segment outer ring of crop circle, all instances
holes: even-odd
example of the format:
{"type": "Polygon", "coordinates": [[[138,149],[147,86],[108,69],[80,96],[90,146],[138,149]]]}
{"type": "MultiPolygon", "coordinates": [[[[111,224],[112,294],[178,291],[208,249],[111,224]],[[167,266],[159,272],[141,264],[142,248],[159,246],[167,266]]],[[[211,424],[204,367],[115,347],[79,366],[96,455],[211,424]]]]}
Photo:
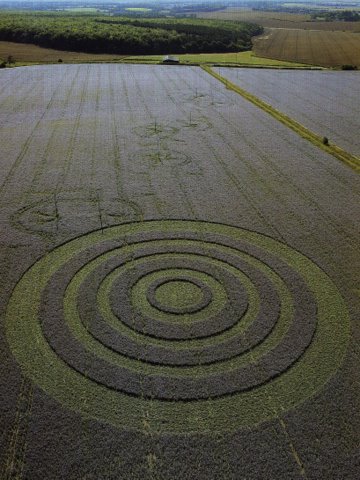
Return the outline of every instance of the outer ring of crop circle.
{"type": "Polygon", "coordinates": [[[126,224],[87,234],[56,248],[35,263],[22,277],[12,292],[6,314],[6,332],[9,345],[23,372],[45,391],[56,398],[63,405],[91,418],[95,418],[122,428],[141,430],[144,411],[157,431],[174,433],[226,431],[268,420],[300,404],[320,391],[341,365],[347,347],[349,335],[349,317],[346,305],[334,283],[316,264],[299,252],[284,244],[262,234],[235,227],[205,222],[174,220],[163,220],[126,224]],[[317,301],[318,313],[317,331],[312,343],[296,365],[270,383],[249,392],[217,400],[188,403],[177,402],[169,403],[131,398],[114,392],[99,384],[94,384],[84,377],[68,368],[45,341],[38,319],[38,310],[40,306],[41,294],[48,281],[60,266],[85,249],[103,241],[143,232],[169,233],[169,231],[186,236],[186,232],[193,232],[205,235],[209,232],[248,242],[275,254],[302,275],[317,301]]]}

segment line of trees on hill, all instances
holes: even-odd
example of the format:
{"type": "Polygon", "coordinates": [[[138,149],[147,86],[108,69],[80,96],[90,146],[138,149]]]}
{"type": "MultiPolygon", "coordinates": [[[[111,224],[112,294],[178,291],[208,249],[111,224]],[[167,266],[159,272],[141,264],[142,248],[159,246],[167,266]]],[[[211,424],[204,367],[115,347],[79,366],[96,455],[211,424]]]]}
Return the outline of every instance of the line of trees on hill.
{"type": "Polygon", "coordinates": [[[195,53],[208,52],[226,52],[247,50],[251,48],[251,37],[258,34],[262,33],[262,27],[252,24],[237,22],[212,20],[192,19],[145,18],[141,19],[122,17],[107,17],[96,15],[72,15],[61,13],[0,13],[0,40],[34,44],[45,47],[58,49],[96,53],[133,54],[195,53]]]}
{"type": "Polygon", "coordinates": [[[338,11],[331,11],[319,12],[321,13],[314,12],[312,16],[315,20],[322,18],[326,21],[336,21],[355,22],[359,22],[360,20],[360,13],[355,11],[347,10],[342,10],[338,11]]]}

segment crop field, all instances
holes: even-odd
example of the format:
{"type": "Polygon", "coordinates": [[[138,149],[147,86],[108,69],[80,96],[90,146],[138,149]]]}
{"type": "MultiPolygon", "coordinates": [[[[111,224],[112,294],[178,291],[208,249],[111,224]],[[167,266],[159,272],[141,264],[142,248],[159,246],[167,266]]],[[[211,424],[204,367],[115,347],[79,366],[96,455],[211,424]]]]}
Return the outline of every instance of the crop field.
{"type": "Polygon", "coordinates": [[[271,59],[330,67],[340,67],[346,64],[360,66],[360,22],[328,21],[317,21],[311,20],[311,15],[279,12],[254,11],[241,8],[230,8],[213,12],[201,12],[196,16],[211,19],[226,20],[235,20],[255,23],[265,27],[265,32],[262,36],[253,38],[254,47],[253,51],[257,56],[271,59]]]}
{"type": "Polygon", "coordinates": [[[106,54],[99,54],[80,52],[74,52],[51,49],[37,46],[32,44],[28,44],[0,41],[0,59],[5,60],[11,55],[17,63],[44,62],[54,63],[61,59],[65,62],[76,62],[117,61],[125,57],[124,55],[106,54]]]}
{"type": "Polygon", "coordinates": [[[335,32],[294,29],[268,29],[263,36],[254,39],[254,53],[259,56],[277,59],[285,61],[291,61],[329,67],[340,67],[345,64],[360,66],[360,33],[333,31],[335,32]]]}
{"type": "Polygon", "coordinates": [[[303,14],[280,12],[263,11],[249,10],[245,8],[237,7],[230,7],[225,9],[212,12],[200,12],[196,15],[200,18],[239,21],[256,23],[264,27],[273,28],[299,29],[314,30],[337,31],[360,31],[360,22],[330,21],[322,21],[311,20],[310,14],[303,14]]]}
{"type": "Polygon", "coordinates": [[[231,81],[283,112],[319,135],[328,137],[329,141],[334,143],[360,158],[360,138],[358,134],[360,130],[360,92],[359,73],[348,71],[297,71],[273,70],[259,71],[252,69],[241,69],[221,68],[220,73],[231,81]]]}
{"type": "Polygon", "coordinates": [[[358,479],[360,457],[359,308],[360,304],[358,276],[360,260],[359,177],[355,171],[300,136],[198,67],[145,65],[85,64],[17,68],[0,70],[0,223],[1,299],[0,348],[1,478],[23,480],[240,480],[286,479],[297,480],[358,479]]]}
{"type": "MultiPolygon", "coordinates": [[[[110,54],[101,54],[63,51],[45,48],[30,44],[25,44],[10,42],[0,41],[0,60],[6,60],[11,55],[14,59],[17,65],[21,65],[35,63],[56,63],[60,58],[65,63],[120,62],[151,63],[161,63],[165,55],[155,55],[129,56],[110,54]]],[[[177,55],[181,63],[232,63],[242,65],[267,66],[284,67],[301,67],[305,65],[292,62],[286,62],[272,59],[264,58],[254,55],[250,50],[243,52],[235,52],[218,54],[214,53],[202,54],[185,54],[177,55]]]]}

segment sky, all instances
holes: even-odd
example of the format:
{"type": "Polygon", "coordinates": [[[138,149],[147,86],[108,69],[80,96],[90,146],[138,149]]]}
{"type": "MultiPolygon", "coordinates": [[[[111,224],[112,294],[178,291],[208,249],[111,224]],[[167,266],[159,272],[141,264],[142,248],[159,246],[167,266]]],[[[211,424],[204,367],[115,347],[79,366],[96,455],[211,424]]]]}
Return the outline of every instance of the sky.
{"type": "MultiPolygon", "coordinates": [[[[227,3],[236,1],[236,3],[248,2],[252,0],[0,0],[0,4],[7,3],[32,3],[37,4],[42,3],[46,4],[54,2],[55,3],[73,3],[85,5],[93,3],[99,4],[104,3],[119,4],[140,3],[144,4],[165,3],[169,4],[172,3],[178,3],[182,4],[187,3],[193,3],[197,4],[202,3],[227,3]]],[[[360,0],[254,0],[254,2],[263,1],[261,2],[276,3],[284,2],[289,3],[314,3],[312,4],[322,3],[333,4],[360,5],[360,0]]]]}

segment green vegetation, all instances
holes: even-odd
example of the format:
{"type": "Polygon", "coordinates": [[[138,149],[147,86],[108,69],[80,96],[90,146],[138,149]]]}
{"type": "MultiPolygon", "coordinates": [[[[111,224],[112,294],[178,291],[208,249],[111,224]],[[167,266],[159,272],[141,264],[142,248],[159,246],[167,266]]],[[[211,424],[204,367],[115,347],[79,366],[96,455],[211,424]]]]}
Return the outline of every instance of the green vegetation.
{"type": "Polygon", "coordinates": [[[213,20],[153,18],[106,17],[99,15],[80,15],[63,13],[51,13],[38,12],[34,13],[0,13],[0,40],[34,44],[57,49],[98,53],[137,54],[146,54],[218,52],[226,52],[247,50],[251,48],[251,37],[262,32],[262,27],[243,23],[213,20]]]}
{"type": "Polygon", "coordinates": [[[162,305],[174,307],[180,309],[199,304],[202,301],[203,297],[202,291],[200,287],[191,282],[182,280],[177,280],[176,279],[165,282],[158,287],[155,293],[156,300],[162,305]]]}
{"type": "Polygon", "coordinates": [[[313,14],[311,18],[318,19],[323,19],[326,21],[333,21],[356,22],[360,21],[360,13],[356,12],[357,11],[345,10],[342,10],[338,11],[327,11],[318,13],[318,12],[313,14]]]}
{"type": "MultiPolygon", "coordinates": [[[[263,66],[288,67],[307,67],[308,65],[299,63],[283,61],[274,59],[270,59],[256,56],[250,51],[243,52],[219,53],[182,54],[177,56],[181,63],[202,64],[231,64],[240,65],[263,66]]],[[[163,56],[159,55],[152,55],[150,56],[135,56],[127,57],[122,61],[133,63],[143,62],[146,63],[157,63],[163,61],[163,56]]]]}
{"type": "Polygon", "coordinates": [[[125,8],[126,11],[133,12],[148,12],[152,11],[152,9],[143,7],[128,7],[130,8],[125,8]]]}
{"type": "Polygon", "coordinates": [[[7,60],[2,60],[4,59],[0,58],[0,68],[6,68],[7,66],[9,67],[16,64],[16,62],[13,56],[12,55],[8,55],[6,59],[7,60]]]}
{"type": "Polygon", "coordinates": [[[341,66],[341,69],[344,70],[357,70],[357,65],[345,64],[341,66]]]}

